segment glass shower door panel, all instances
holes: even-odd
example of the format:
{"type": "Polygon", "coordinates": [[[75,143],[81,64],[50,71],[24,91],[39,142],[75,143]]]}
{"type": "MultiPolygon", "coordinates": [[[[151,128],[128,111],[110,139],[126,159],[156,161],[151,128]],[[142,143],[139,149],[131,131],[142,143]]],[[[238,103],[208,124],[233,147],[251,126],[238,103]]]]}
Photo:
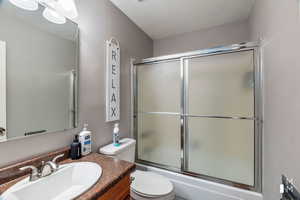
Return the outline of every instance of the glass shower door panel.
{"type": "Polygon", "coordinates": [[[139,65],[137,68],[137,76],[138,110],[140,112],[173,112],[180,113],[180,91],[181,86],[180,65],[180,61],[169,61],[165,62],[150,64],[139,65]]]}
{"type": "Polygon", "coordinates": [[[180,155],[181,151],[180,146],[180,115],[181,73],[181,68],[180,61],[166,61],[168,62],[163,62],[140,65],[136,67],[137,77],[137,109],[137,135],[138,143],[137,147],[138,153],[138,159],[162,165],[178,168],[180,167],[180,155]]]}
{"type": "Polygon", "coordinates": [[[250,117],[254,117],[254,80],[253,57],[253,50],[247,51],[216,55],[204,57],[194,58],[188,60],[188,75],[189,79],[188,94],[188,114],[198,115],[221,116],[250,117]]]}
{"type": "Polygon", "coordinates": [[[138,158],[142,160],[173,167],[180,168],[180,116],[172,115],[146,114],[139,114],[137,120],[138,118],[138,133],[137,137],[138,141],[138,158]]]}
{"type": "Polygon", "coordinates": [[[188,171],[216,178],[253,186],[254,184],[254,148],[255,144],[254,125],[254,87],[254,71],[253,52],[252,50],[188,59],[188,63],[187,110],[187,148],[188,161],[187,165],[188,171]],[[250,119],[231,119],[231,117],[241,117],[250,119]]]}
{"type": "Polygon", "coordinates": [[[188,118],[189,133],[188,138],[188,150],[189,154],[188,163],[188,171],[189,171],[217,178],[253,186],[254,184],[254,121],[250,120],[236,120],[222,119],[200,118],[188,118]]]}

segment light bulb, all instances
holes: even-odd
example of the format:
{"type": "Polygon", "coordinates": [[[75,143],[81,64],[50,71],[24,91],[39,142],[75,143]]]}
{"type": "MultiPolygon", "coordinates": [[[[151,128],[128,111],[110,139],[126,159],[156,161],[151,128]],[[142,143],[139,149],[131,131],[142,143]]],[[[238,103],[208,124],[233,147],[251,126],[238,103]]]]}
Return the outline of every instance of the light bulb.
{"type": "Polygon", "coordinates": [[[59,24],[63,24],[66,23],[66,18],[55,11],[49,8],[45,8],[45,11],[44,9],[43,14],[44,18],[45,18],[49,21],[53,23],[59,24]]]}
{"type": "Polygon", "coordinates": [[[20,8],[31,11],[34,11],[38,9],[38,2],[35,0],[9,0],[12,4],[20,8]]]}

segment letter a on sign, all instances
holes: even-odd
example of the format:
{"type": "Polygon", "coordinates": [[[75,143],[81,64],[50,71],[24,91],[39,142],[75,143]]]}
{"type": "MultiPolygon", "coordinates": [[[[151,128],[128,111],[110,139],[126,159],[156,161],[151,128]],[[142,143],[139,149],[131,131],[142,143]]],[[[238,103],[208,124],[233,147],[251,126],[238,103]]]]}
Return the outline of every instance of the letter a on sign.
{"type": "Polygon", "coordinates": [[[115,39],[113,38],[106,42],[107,47],[106,56],[106,66],[106,119],[107,122],[116,121],[120,119],[120,49],[119,42],[115,39]]]}

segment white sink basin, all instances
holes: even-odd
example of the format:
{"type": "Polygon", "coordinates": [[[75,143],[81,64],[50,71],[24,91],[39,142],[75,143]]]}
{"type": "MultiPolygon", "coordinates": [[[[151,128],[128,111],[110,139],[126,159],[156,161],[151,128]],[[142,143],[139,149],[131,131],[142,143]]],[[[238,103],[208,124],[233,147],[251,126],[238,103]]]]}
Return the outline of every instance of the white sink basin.
{"type": "Polygon", "coordinates": [[[102,173],[102,168],[98,164],[90,162],[79,162],[77,163],[73,163],[61,165],[58,171],[54,173],[49,176],[41,178],[36,181],[30,182],[28,178],[22,180],[14,185],[10,188],[4,193],[0,196],[0,200],[68,200],[73,199],[84,193],[96,183],[100,177],[102,173]]]}

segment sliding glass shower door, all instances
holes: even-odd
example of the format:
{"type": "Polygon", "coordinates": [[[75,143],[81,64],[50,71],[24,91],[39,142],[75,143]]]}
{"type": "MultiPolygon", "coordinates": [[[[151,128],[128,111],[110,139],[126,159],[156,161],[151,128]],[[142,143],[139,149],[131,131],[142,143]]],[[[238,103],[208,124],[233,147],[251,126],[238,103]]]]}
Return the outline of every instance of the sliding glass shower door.
{"type": "Polygon", "coordinates": [[[181,74],[180,61],[170,61],[168,62],[141,65],[136,69],[138,74],[137,79],[137,121],[138,158],[147,161],[177,168],[179,169],[181,156],[180,155],[180,118],[181,74]]]}
{"type": "Polygon", "coordinates": [[[187,128],[186,134],[188,139],[186,144],[188,157],[187,170],[193,172],[249,185],[254,185],[254,76],[253,51],[240,52],[204,57],[187,59],[186,64],[187,72],[186,76],[188,81],[187,90],[186,112],[187,128]]]}
{"type": "Polygon", "coordinates": [[[235,50],[224,53],[218,53],[203,55],[184,56],[173,59],[147,62],[135,65],[135,131],[137,139],[137,161],[186,174],[241,187],[255,190],[259,190],[259,172],[260,152],[259,129],[260,123],[258,113],[257,91],[260,87],[258,77],[260,72],[256,66],[255,49],[248,49],[243,51],[235,50]]]}

